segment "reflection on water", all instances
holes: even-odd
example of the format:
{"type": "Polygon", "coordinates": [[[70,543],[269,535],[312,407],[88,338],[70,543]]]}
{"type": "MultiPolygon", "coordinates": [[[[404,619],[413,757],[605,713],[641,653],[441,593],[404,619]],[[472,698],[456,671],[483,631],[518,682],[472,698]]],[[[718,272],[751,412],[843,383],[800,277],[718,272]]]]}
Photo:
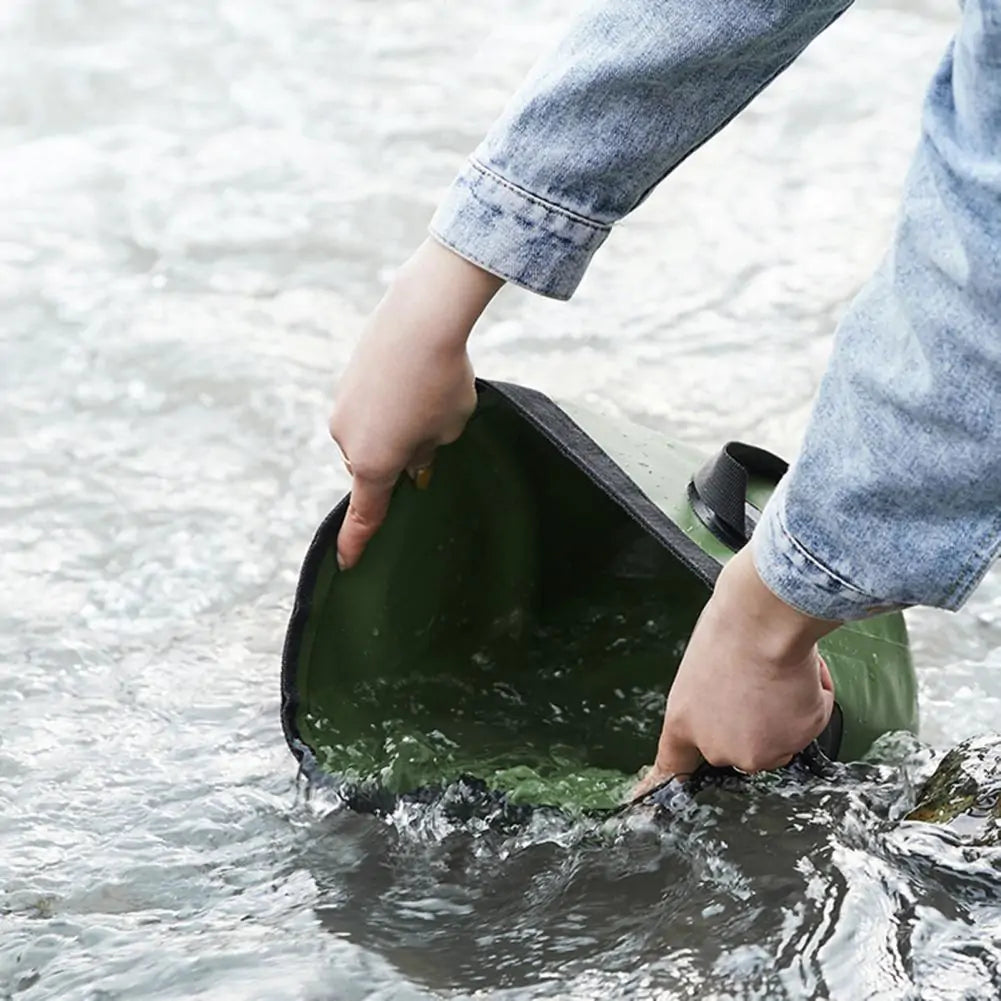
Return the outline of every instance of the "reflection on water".
{"type": "MultiPolygon", "coordinates": [[[[502,997],[895,997],[912,982],[923,997],[990,997],[996,971],[989,939],[971,930],[982,919],[995,883],[989,863],[962,853],[938,828],[896,823],[907,794],[894,767],[852,765],[829,784],[773,777],[739,791],[707,790],[694,802],[682,795],[662,813],[640,812],[608,823],[560,823],[552,816],[515,834],[450,826],[434,808],[403,808],[377,838],[361,817],[335,810],[324,817],[306,857],[317,886],[316,911],[325,929],[382,957],[413,984],[432,992],[483,991],[502,997]],[[936,994],[941,977],[962,972],[962,989],[936,994]]],[[[914,755],[915,747],[890,741],[882,750],[888,760],[914,755]]]]}
{"type": "MultiPolygon", "coordinates": [[[[191,998],[331,999],[502,998],[989,998],[998,996],[997,851],[965,847],[952,832],[894,820],[912,804],[915,776],[931,768],[927,752],[906,742],[882,746],[876,765],[853,767],[827,788],[782,780],[740,794],[712,789],[658,819],[643,814],[600,829],[544,817],[513,833],[453,823],[431,809],[403,811],[386,823],[299,800],[278,724],[278,659],[299,562],[315,525],[346,485],[323,430],[330,379],[389,272],[419,238],[437,196],[541,44],[574,7],[556,0],[519,0],[505,8],[408,2],[12,0],[0,8],[0,870],[0,997],[34,999],[191,998]]],[[[838,315],[881,251],[914,135],[920,91],[949,34],[952,3],[881,1],[851,12],[739,120],[690,161],[611,239],[571,305],[505,293],[473,347],[480,371],[604,405],[706,449],[736,436],[792,452],[838,315]]],[[[963,616],[913,615],[924,697],[924,738],[937,747],[995,727],[1001,714],[1001,593],[993,576],[963,616]]]]}

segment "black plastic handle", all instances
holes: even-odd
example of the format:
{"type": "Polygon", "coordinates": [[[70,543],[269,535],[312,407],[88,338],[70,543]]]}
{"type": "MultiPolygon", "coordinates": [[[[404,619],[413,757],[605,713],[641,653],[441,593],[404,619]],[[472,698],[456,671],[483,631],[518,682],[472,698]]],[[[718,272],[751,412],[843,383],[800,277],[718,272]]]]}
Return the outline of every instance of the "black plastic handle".
{"type": "Polygon", "coordinates": [[[750,476],[760,477],[777,483],[788,470],[788,462],[766,450],[740,442],[729,442],[697,471],[690,482],[688,490],[689,500],[695,514],[716,538],[736,552],[749,541],[760,512],[747,501],[747,489],[750,476]]]}

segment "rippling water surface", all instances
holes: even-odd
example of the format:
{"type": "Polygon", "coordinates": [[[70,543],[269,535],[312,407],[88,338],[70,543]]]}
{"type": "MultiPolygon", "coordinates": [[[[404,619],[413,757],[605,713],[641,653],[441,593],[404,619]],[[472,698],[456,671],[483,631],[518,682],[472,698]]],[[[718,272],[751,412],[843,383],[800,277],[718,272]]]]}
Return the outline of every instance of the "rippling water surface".
{"type": "MultiPolygon", "coordinates": [[[[576,6],[559,0],[513,0],[507,5],[301,0],[7,0],[0,14],[0,998],[22,999],[217,998],[221,999],[614,998],[996,998],[1001,930],[999,855],[965,847],[935,828],[895,823],[937,750],[1001,719],[1001,585],[993,576],[961,616],[912,616],[923,689],[924,745],[894,738],[828,786],[772,779],[750,792],[709,791],[657,820],[641,814],[608,826],[547,820],[507,832],[457,824],[432,807],[377,822],[301,796],[278,726],[278,655],[299,562],[316,522],[347,485],[323,430],[328,390],[362,318],[394,267],[418,239],[439,194],[533,56],[576,6]]],[[[837,317],[885,244],[916,126],[921,91],[952,27],[950,3],[865,3],[841,21],[715,142],[685,164],[611,239],[571,305],[506,292],[474,342],[479,371],[589,400],[702,446],[741,436],[789,453],[795,448],[837,317]]]]}

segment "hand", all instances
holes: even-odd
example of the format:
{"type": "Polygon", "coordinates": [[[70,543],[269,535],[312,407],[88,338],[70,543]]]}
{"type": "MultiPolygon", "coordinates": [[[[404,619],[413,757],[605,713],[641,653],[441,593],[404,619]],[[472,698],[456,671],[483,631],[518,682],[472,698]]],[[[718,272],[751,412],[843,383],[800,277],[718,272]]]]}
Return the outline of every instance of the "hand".
{"type": "Polygon", "coordinates": [[[748,546],[734,557],[720,575],[716,587],[693,632],[668,698],[655,764],[636,787],[634,799],[674,776],[688,777],[704,759],[715,767],[729,765],[751,773],[784,765],[823,731],[833,710],[834,694],[830,675],[817,650],[816,641],[841,624],[809,617],[781,601],[760,581],[748,546]]]}
{"type": "Polygon", "coordinates": [[[503,282],[430,240],[424,243],[404,267],[370,318],[341,380],[330,422],[330,433],[340,448],[352,480],[351,501],[338,538],[338,561],[343,570],[353,566],[385,517],[396,480],[405,469],[413,473],[429,467],[436,447],[456,440],[476,405],[473,370],[465,346],[476,319],[503,282]]]}

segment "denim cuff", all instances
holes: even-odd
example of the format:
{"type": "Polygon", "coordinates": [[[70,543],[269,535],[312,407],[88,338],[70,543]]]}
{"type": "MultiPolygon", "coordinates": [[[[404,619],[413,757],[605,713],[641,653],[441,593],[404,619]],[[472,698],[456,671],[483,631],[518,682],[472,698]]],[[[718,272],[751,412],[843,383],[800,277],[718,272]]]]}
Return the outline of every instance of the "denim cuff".
{"type": "Polygon", "coordinates": [[[810,616],[831,621],[849,621],[858,620],[907,607],[880,599],[857,588],[811,554],[808,547],[789,530],[785,514],[785,488],[788,477],[778,486],[752,536],[751,545],[755,565],[761,579],[772,592],[789,605],[810,616]]]}
{"type": "Polygon", "coordinates": [[[611,226],[588,219],[538,197],[506,180],[476,160],[471,158],[450,187],[431,221],[430,232],[439,242],[469,261],[507,281],[554,299],[569,299],[578,285],[594,253],[607,237],[611,226]]]}

